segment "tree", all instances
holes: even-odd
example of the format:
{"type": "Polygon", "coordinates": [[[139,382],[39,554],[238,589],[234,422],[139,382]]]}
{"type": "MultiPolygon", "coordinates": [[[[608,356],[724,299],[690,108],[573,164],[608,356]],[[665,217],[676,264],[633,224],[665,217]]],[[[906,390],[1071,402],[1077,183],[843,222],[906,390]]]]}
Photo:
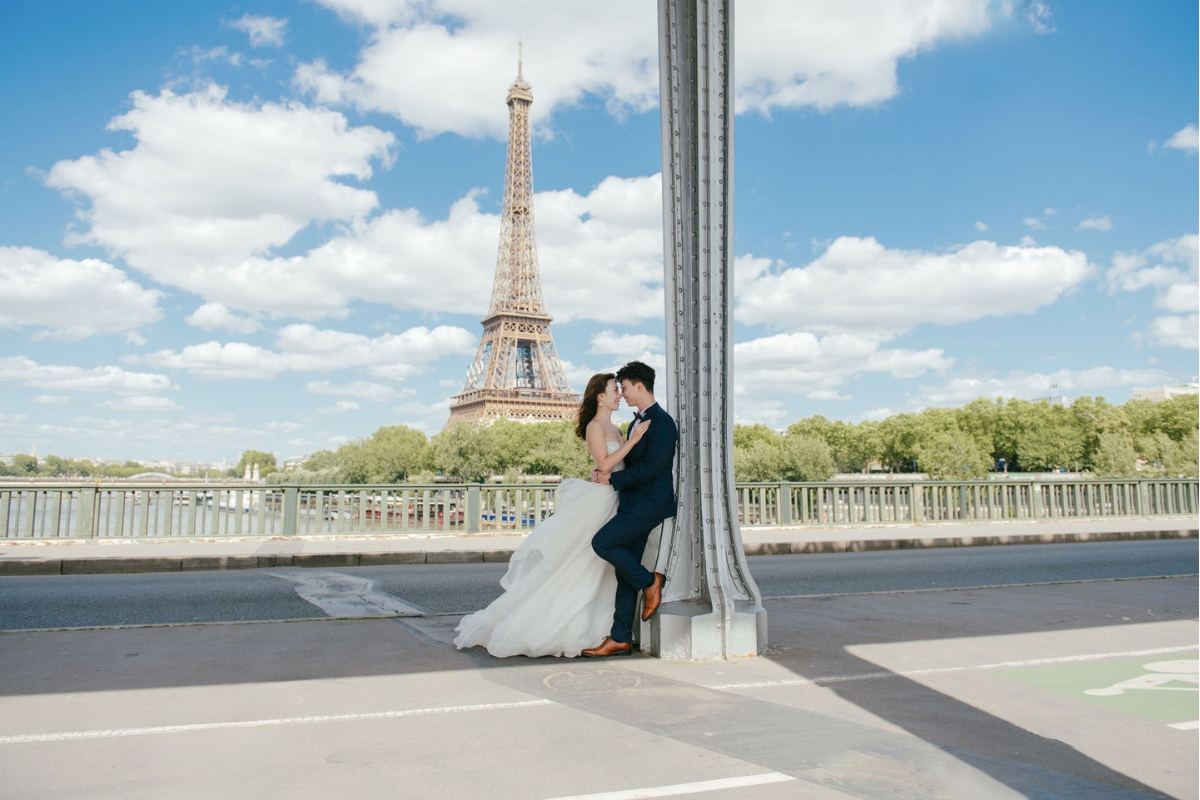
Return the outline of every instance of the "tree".
{"type": "Polygon", "coordinates": [[[408,475],[419,471],[421,459],[428,439],[423,432],[402,425],[382,427],[376,430],[367,442],[367,464],[371,482],[389,483],[403,481],[408,475]]]}
{"type": "Polygon", "coordinates": [[[465,422],[460,422],[434,436],[430,442],[433,452],[434,467],[448,476],[457,477],[469,482],[482,482],[492,475],[502,471],[500,467],[501,459],[494,453],[487,426],[478,426],[465,422]]]}
{"type": "Polygon", "coordinates": [[[779,464],[781,477],[790,481],[825,481],[836,472],[832,450],[826,442],[813,436],[788,434],[783,440],[779,449],[779,464]]]}
{"type": "Polygon", "coordinates": [[[261,477],[277,471],[276,456],[272,453],[254,450],[246,450],[242,454],[238,464],[234,469],[235,477],[243,477],[247,466],[253,467],[256,463],[259,467],[259,473],[261,477]]]}
{"type": "Polygon", "coordinates": [[[1092,469],[1097,478],[1129,478],[1137,476],[1137,455],[1132,440],[1128,434],[1118,431],[1106,431],[1099,434],[1097,447],[1092,460],[1092,469]]]}
{"type": "Polygon", "coordinates": [[[1200,413],[1200,395],[1194,394],[1187,394],[1173,397],[1156,404],[1156,429],[1166,433],[1172,440],[1183,443],[1192,432],[1196,430],[1200,413]]]}
{"type": "Polygon", "coordinates": [[[308,471],[319,471],[337,467],[338,464],[336,452],[327,449],[323,449],[310,454],[308,458],[302,466],[303,470],[308,471]]]}
{"type": "Polygon", "coordinates": [[[986,478],[992,463],[990,456],[972,435],[955,428],[936,433],[920,446],[919,461],[920,469],[934,479],[943,480],[966,480],[986,478]]]}
{"type": "Polygon", "coordinates": [[[1197,431],[1193,430],[1185,443],[1174,442],[1164,431],[1158,431],[1139,442],[1139,450],[1149,463],[1147,471],[1157,477],[1195,477],[1197,473],[1197,431]]]}
{"type": "Polygon", "coordinates": [[[1083,442],[1083,468],[1094,470],[1096,458],[1101,446],[1101,436],[1105,433],[1111,433],[1122,439],[1127,440],[1131,448],[1134,437],[1132,424],[1128,415],[1121,407],[1113,406],[1102,397],[1094,399],[1088,396],[1079,397],[1072,405],[1070,411],[1083,442]]]}
{"type": "Polygon", "coordinates": [[[24,476],[33,475],[37,473],[38,467],[37,459],[31,455],[25,454],[17,454],[13,456],[12,469],[13,475],[24,476]]]}
{"type": "Polygon", "coordinates": [[[820,415],[815,415],[792,424],[787,431],[788,436],[808,436],[825,442],[830,447],[836,470],[842,472],[863,472],[875,461],[881,458],[882,446],[878,423],[866,422],[855,425],[841,421],[831,421],[820,415]]]}
{"type": "Polygon", "coordinates": [[[1023,470],[1033,471],[1073,467],[1082,464],[1086,451],[1086,443],[1082,432],[1068,409],[1043,402],[1029,404],[1033,420],[1016,436],[1017,458],[1023,470]]]}
{"type": "Polygon", "coordinates": [[[980,397],[966,404],[955,412],[956,425],[960,430],[972,437],[983,451],[987,453],[990,460],[996,448],[996,441],[1004,406],[1003,400],[980,397]]]}
{"type": "Polygon", "coordinates": [[[558,423],[548,422],[539,424],[542,440],[526,457],[523,468],[526,473],[538,475],[559,475],[565,478],[584,478],[590,476],[594,463],[586,446],[587,445],[574,434],[575,422],[564,422],[558,423]]]}
{"type": "Polygon", "coordinates": [[[882,455],[882,442],[879,425],[874,420],[851,426],[844,423],[839,423],[844,431],[835,442],[830,442],[836,467],[841,472],[866,472],[873,463],[879,461],[882,455]]]}
{"type": "Polygon", "coordinates": [[[73,472],[70,462],[68,460],[56,455],[48,455],[45,460],[45,465],[41,472],[44,474],[59,477],[68,475],[73,472]]]}
{"type": "Polygon", "coordinates": [[[734,464],[735,480],[750,482],[766,482],[781,480],[781,457],[779,445],[773,441],[762,439],[757,439],[744,446],[734,448],[734,464]]]}
{"type": "Polygon", "coordinates": [[[751,446],[759,440],[771,444],[775,444],[779,438],[775,431],[763,424],[759,423],[753,425],[735,424],[733,434],[734,448],[746,448],[751,446]]]}
{"type": "Polygon", "coordinates": [[[957,430],[955,410],[942,408],[928,408],[917,414],[898,414],[881,421],[879,429],[881,440],[881,459],[885,465],[899,472],[915,472],[920,468],[915,465],[919,462],[922,447],[932,441],[936,435],[944,431],[957,430]]]}
{"type": "Polygon", "coordinates": [[[495,461],[495,473],[519,474],[527,464],[530,455],[545,439],[552,423],[535,422],[529,423],[505,419],[498,419],[480,426],[481,433],[490,450],[491,456],[495,461]]]}

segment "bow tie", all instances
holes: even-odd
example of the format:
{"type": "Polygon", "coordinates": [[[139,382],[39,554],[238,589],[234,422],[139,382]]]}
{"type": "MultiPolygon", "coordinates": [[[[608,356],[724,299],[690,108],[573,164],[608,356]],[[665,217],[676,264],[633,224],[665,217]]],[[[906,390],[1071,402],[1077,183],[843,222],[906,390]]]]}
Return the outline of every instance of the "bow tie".
{"type": "Polygon", "coordinates": [[[631,423],[631,427],[634,426],[645,418],[645,417],[642,411],[637,411],[639,412],[635,412],[633,419],[631,423]]]}

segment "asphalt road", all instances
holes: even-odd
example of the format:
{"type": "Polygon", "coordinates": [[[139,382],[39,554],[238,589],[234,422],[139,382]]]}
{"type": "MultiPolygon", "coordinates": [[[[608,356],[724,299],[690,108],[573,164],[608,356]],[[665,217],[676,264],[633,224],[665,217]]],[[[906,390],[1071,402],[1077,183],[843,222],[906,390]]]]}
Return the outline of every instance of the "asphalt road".
{"type": "MultiPolygon", "coordinates": [[[[750,568],[765,598],[1039,583],[1197,574],[1198,540],[1155,541],[940,549],[750,558],[750,568]]],[[[0,578],[0,630],[320,618],[327,613],[297,595],[296,583],[279,570],[0,578]]],[[[499,580],[507,566],[503,564],[394,566],[302,571],[309,576],[342,574],[374,582],[374,590],[391,596],[420,611],[431,614],[465,613],[483,607],[499,594],[499,580]]]]}

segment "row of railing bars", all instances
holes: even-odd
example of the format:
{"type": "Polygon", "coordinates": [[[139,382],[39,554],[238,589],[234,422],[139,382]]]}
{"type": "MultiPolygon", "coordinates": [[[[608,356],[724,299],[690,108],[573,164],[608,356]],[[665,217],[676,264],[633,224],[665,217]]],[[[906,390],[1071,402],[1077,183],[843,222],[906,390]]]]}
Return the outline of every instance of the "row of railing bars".
{"type": "MultiPolygon", "coordinates": [[[[274,536],[413,533],[478,533],[528,530],[555,511],[555,484],[471,484],[303,486],[273,485],[0,483],[0,538],[149,538],[274,536]]],[[[940,522],[971,522],[1197,515],[1198,483],[1196,479],[1029,481],[931,482],[740,483],[736,486],[740,523],[745,527],[796,527],[868,524],[877,525],[940,522]]]]}

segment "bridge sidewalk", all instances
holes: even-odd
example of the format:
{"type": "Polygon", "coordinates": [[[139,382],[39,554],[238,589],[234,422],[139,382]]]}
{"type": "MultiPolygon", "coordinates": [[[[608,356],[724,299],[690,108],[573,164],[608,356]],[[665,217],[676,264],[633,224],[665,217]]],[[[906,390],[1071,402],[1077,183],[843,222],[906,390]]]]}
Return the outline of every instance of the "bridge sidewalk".
{"type": "MultiPolygon", "coordinates": [[[[446,564],[506,562],[523,539],[523,534],[390,534],[166,540],[0,540],[0,575],[85,574],[239,569],[281,566],[334,567],[403,564],[446,564]]],[[[747,555],[806,554],[898,549],[1184,538],[1197,538],[1198,520],[1192,516],[1171,518],[1117,519],[1053,522],[1026,522],[868,526],[747,528],[741,534],[747,555]]]]}

